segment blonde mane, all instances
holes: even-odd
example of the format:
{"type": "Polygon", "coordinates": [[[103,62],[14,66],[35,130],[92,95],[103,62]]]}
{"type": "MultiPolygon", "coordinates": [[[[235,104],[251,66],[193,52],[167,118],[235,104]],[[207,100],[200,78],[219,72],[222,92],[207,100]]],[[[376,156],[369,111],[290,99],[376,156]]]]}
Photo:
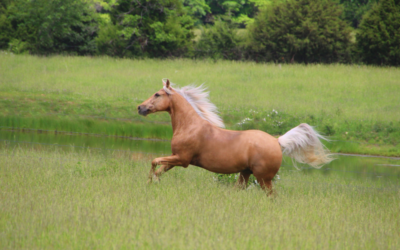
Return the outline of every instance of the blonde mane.
{"type": "MultiPolygon", "coordinates": [[[[187,100],[191,105],[200,117],[214,125],[223,128],[225,127],[223,122],[219,115],[217,114],[218,112],[217,108],[214,104],[210,102],[209,97],[209,93],[206,88],[201,85],[197,87],[189,85],[181,88],[172,88],[175,92],[179,94],[187,100]]],[[[171,90],[165,87],[165,82],[164,85],[164,89],[168,94],[172,94],[171,90]]]]}

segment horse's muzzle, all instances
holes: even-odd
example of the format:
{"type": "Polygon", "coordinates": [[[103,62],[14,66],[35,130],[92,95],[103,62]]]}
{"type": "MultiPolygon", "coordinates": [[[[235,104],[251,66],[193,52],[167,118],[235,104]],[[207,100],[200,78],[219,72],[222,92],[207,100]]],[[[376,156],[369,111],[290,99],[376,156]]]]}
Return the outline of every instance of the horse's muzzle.
{"type": "Polygon", "coordinates": [[[139,105],[138,108],[138,113],[141,115],[146,116],[149,112],[149,110],[145,107],[141,105],[139,105]]]}

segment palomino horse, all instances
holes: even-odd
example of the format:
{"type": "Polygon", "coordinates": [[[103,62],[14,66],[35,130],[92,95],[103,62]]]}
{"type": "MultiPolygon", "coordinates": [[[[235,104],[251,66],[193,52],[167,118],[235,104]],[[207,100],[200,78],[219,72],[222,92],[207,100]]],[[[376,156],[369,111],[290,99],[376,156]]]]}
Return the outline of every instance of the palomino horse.
{"type": "Polygon", "coordinates": [[[223,129],[224,125],[221,119],[216,113],[216,106],[208,100],[208,93],[201,87],[186,86],[180,89],[171,87],[169,80],[165,80],[164,87],[138,106],[138,113],[143,116],[160,111],[167,111],[171,117],[173,132],[171,144],[172,152],[171,156],[155,158],[152,162],[149,178],[149,184],[155,176],[157,180],[161,174],[177,166],[187,167],[191,164],[208,170],[217,173],[229,174],[234,173],[240,173],[237,185],[241,187],[245,187],[251,174],[255,176],[261,187],[265,190],[272,190],[272,180],[278,171],[281,165],[283,153],[302,163],[306,163],[317,168],[331,161],[329,153],[318,138],[325,139],[315,131],[307,124],[301,124],[280,137],[276,138],[262,131],[257,130],[235,131],[223,129]],[[157,165],[162,166],[155,172],[157,165]]]}

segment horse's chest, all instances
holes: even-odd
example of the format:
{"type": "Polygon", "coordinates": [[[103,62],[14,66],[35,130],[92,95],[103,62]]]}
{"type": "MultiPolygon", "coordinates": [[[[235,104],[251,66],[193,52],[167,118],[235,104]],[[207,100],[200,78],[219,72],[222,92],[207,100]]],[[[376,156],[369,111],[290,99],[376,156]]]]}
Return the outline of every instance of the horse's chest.
{"type": "Polygon", "coordinates": [[[197,142],[191,139],[182,140],[178,140],[173,138],[171,142],[171,149],[173,154],[188,155],[193,155],[197,150],[197,146],[198,148],[197,142]]]}

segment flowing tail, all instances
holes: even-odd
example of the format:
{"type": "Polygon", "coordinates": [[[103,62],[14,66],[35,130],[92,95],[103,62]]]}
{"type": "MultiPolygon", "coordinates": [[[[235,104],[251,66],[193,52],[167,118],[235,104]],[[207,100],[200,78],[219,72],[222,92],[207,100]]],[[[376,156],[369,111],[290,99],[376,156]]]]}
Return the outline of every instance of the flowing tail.
{"type": "MultiPolygon", "coordinates": [[[[328,140],[317,132],[309,125],[305,123],[303,123],[298,126],[292,129],[282,136],[277,139],[282,148],[283,153],[293,158],[298,162],[308,164],[315,168],[319,168],[333,160],[332,155],[321,142],[319,139],[328,140]]],[[[295,162],[294,161],[294,165],[297,169],[295,162]]]]}

